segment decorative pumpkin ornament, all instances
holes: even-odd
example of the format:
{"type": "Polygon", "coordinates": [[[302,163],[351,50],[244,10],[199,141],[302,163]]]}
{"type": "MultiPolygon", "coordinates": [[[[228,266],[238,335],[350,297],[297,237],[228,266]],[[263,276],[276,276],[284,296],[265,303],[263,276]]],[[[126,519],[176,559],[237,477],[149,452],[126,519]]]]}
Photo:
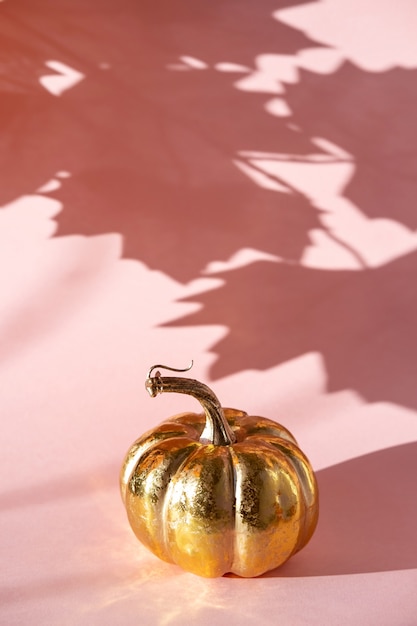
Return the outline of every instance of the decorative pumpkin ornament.
{"type": "Polygon", "coordinates": [[[254,577],[279,566],[306,545],[315,530],[318,517],[318,491],[315,476],[308,460],[298,447],[294,438],[286,428],[269,419],[248,415],[244,411],[222,408],[215,394],[205,385],[195,380],[177,377],[162,377],[158,370],[152,377],[153,369],[162,368],[178,372],[186,372],[157,364],[150,369],[145,386],[152,398],[165,391],[191,395],[201,403],[205,413],[183,413],[173,417],[146,433],[135,442],[127,453],[120,476],[121,492],[131,526],[138,539],[157,556],[195,574],[206,577],[217,577],[229,572],[244,577],[254,577]]]}

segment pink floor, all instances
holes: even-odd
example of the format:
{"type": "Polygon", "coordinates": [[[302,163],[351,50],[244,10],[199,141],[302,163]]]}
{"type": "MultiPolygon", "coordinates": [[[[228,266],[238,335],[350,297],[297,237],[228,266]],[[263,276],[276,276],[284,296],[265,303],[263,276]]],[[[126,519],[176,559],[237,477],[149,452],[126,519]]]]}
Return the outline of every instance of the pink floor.
{"type": "Polygon", "coordinates": [[[411,0],[140,0],[5,0],[0,3],[0,404],[2,416],[0,468],[1,624],[53,626],[285,625],[290,626],[415,626],[417,622],[417,42],[417,4],[411,0]],[[275,419],[289,427],[317,470],[321,496],[321,520],[310,545],[281,568],[257,579],[202,579],[154,558],[133,537],[118,492],[118,472],[126,450],[140,434],[176,412],[199,409],[194,400],[170,394],[151,401],[142,384],[155,361],[183,368],[194,358],[192,376],[210,385],[224,404],[275,419]]]}

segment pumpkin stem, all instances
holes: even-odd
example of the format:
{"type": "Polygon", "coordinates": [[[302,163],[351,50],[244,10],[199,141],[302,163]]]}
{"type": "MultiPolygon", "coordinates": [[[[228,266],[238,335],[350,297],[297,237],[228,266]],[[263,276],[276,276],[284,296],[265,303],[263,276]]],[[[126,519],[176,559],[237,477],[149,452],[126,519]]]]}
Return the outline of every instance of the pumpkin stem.
{"type": "Polygon", "coordinates": [[[153,377],[148,377],[145,383],[145,386],[151,397],[167,392],[181,393],[192,396],[198,400],[204,409],[206,420],[205,427],[200,437],[200,442],[225,446],[230,445],[236,441],[236,438],[224,415],[223,410],[218,399],[212,390],[204,384],[196,380],[186,378],[174,377],[162,377],[158,370],[153,377]]]}

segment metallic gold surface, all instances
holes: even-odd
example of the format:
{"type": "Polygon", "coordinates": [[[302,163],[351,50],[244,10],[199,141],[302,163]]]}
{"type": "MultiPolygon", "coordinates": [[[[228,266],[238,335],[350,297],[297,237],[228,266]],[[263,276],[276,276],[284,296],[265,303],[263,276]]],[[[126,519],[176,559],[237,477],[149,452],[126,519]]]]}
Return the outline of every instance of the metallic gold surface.
{"type": "Polygon", "coordinates": [[[131,526],[139,540],[160,558],[201,576],[214,577],[230,572],[246,577],[257,576],[282,564],[292,555],[306,545],[313,533],[318,520],[318,492],[316,480],[310,464],[287,429],[271,420],[233,409],[222,409],[212,391],[197,381],[177,378],[161,378],[158,372],[154,379],[147,379],[147,388],[157,392],[172,391],[191,394],[199,399],[204,409],[204,414],[184,413],[176,416],[147,432],[132,445],[125,458],[120,477],[121,492],[131,526]],[[208,433],[212,438],[211,442],[207,440],[208,433]]]}

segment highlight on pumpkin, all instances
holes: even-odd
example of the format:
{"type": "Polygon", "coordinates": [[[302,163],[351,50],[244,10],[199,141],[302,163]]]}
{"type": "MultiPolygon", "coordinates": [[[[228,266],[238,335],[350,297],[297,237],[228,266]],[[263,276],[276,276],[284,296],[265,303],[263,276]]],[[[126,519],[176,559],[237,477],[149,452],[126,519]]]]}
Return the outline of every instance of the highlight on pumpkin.
{"type": "Polygon", "coordinates": [[[195,397],[203,409],[202,413],[183,413],[168,419],[136,440],[128,451],[121,470],[120,487],[129,522],[137,538],[158,557],[200,576],[215,577],[230,573],[245,577],[258,576],[281,565],[307,544],[316,528],[318,517],[318,489],[313,469],[291,433],[283,426],[267,418],[248,415],[245,411],[222,407],[214,392],[202,382],[182,377],[161,376],[160,365],[151,368],[145,385],[152,398],[161,393],[181,393],[195,397]]]}

